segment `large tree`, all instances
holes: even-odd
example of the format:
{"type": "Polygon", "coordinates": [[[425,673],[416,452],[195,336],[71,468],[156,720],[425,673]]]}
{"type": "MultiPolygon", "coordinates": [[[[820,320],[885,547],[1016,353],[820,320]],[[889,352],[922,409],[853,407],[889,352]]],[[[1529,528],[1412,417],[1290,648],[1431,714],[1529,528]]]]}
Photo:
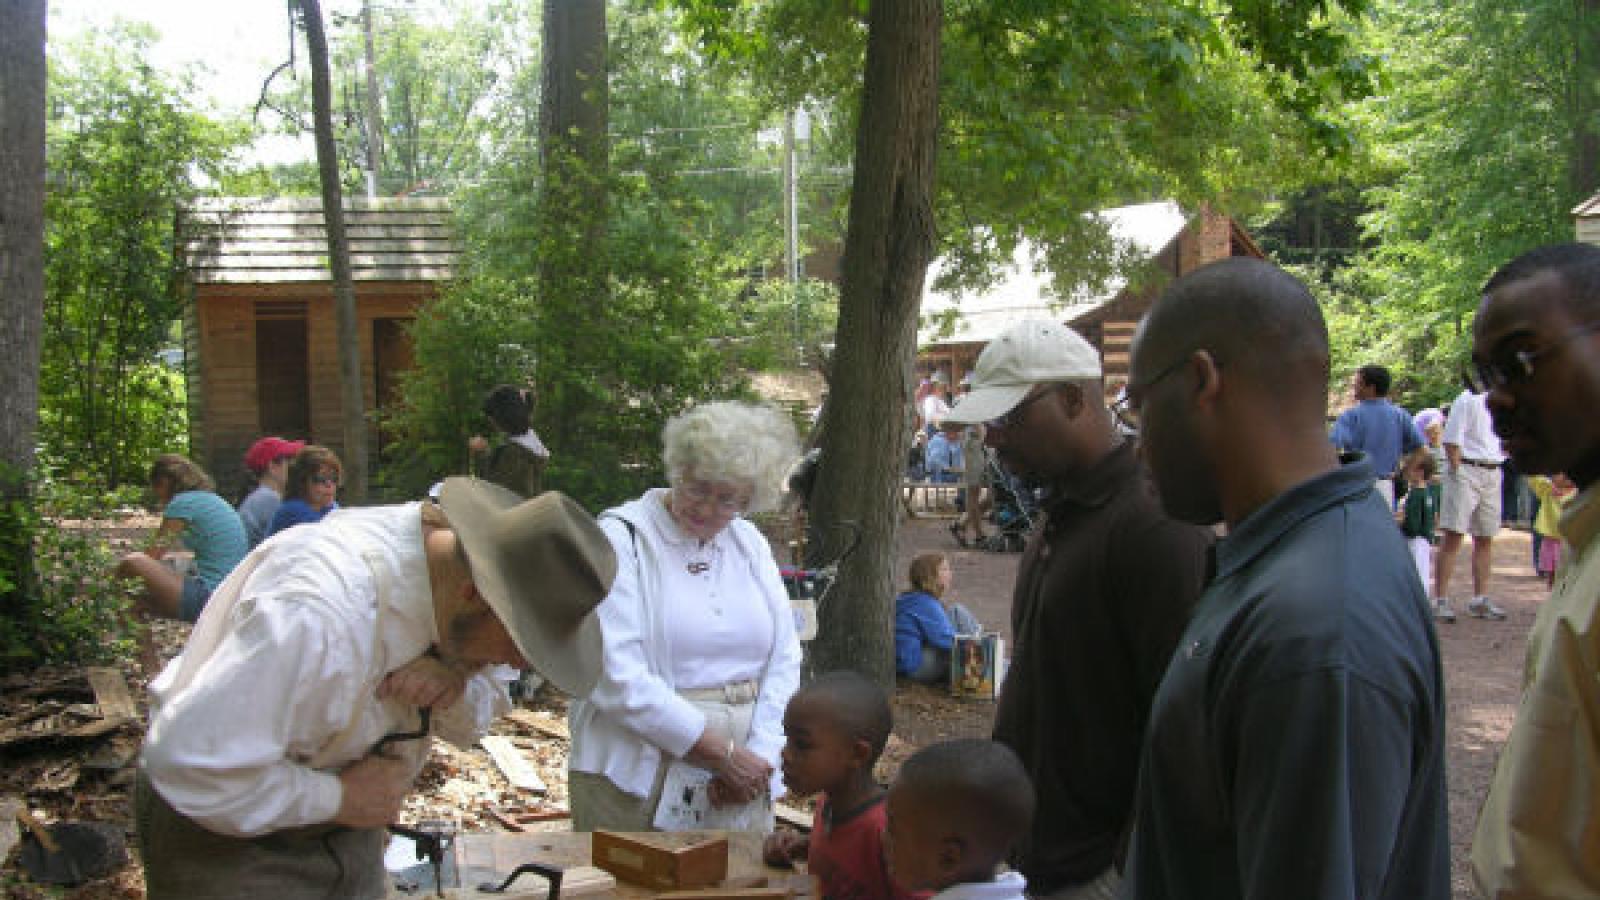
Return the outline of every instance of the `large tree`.
{"type": "Polygon", "coordinates": [[[344,491],[351,500],[358,503],[366,499],[368,463],[364,387],[355,296],[339,171],[339,159],[332,121],[331,83],[328,48],[319,0],[297,0],[305,32],[312,77],[314,127],[322,201],[334,299],[339,357],[343,435],[344,491]]]}
{"type": "MultiPolygon", "coordinates": [[[[1063,292],[1114,273],[1122,256],[1091,214],[1108,206],[1166,196],[1238,207],[1253,200],[1261,184],[1294,184],[1341,154],[1348,136],[1328,119],[1329,102],[1370,88],[1368,61],[1351,52],[1344,14],[1364,11],[1367,0],[1226,0],[1152,4],[1126,0],[1047,5],[1011,0],[948,2],[942,31],[911,33],[944,52],[936,94],[944,127],[921,133],[942,159],[931,201],[952,280],[983,282],[1024,236],[1040,247],[1063,292]]],[[[846,285],[841,299],[830,413],[825,414],[821,473],[813,501],[811,552],[819,557],[835,550],[826,537],[846,515],[859,515],[866,534],[861,557],[846,566],[834,594],[850,601],[831,604],[813,648],[819,663],[886,673],[890,658],[888,557],[898,522],[875,505],[893,496],[904,435],[899,424],[910,399],[910,350],[900,342],[916,328],[917,303],[899,292],[914,281],[907,267],[929,259],[909,240],[873,257],[862,256],[853,233],[847,240],[846,285]],[[881,289],[868,308],[849,283],[881,289]]],[[[881,203],[879,191],[909,190],[907,169],[879,167],[861,154],[880,130],[900,126],[868,108],[873,66],[861,63],[862,41],[870,57],[878,17],[905,11],[899,4],[868,3],[864,30],[855,5],[809,0],[779,0],[731,5],[714,0],[677,0],[711,55],[751,67],[779,104],[793,105],[816,96],[847,110],[857,127],[857,176],[850,199],[852,229],[859,202],[881,203]]],[[[898,202],[921,201],[913,192],[898,202]]]]}
{"type": "Polygon", "coordinates": [[[0,532],[0,613],[13,610],[30,582],[31,531],[23,526],[20,504],[26,502],[26,476],[33,466],[37,418],[44,282],[43,244],[45,176],[46,0],[8,0],[0,5],[0,382],[6,386],[0,393],[0,532]]]}
{"type": "MultiPolygon", "coordinates": [[[[900,427],[916,345],[917,312],[934,244],[933,195],[938,124],[941,6],[939,0],[875,0],[870,9],[860,119],[871,126],[858,129],[854,184],[845,241],[834,374],[823,429],[827,440],[812,502],[813,544],[818,553],[838,552],[826,542],[840,538],[827,523],[854,522],[862,529],[861,549],[842,564],[841,581],[857,590],[840,595],[865,599],[891,596],[900,475],[909,428],[900,427]]],[[[888,684],[893,679],[892,610],[888,603],[824,604],[819,625],[833,639],[816,642],[815,669],[856,668],[888,684]]]]}

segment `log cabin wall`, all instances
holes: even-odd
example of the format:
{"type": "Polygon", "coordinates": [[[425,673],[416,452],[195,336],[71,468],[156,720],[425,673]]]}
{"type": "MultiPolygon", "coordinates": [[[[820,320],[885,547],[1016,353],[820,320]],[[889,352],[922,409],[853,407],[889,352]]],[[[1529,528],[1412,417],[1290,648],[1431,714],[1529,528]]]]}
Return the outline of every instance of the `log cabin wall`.
{"type": "MultiPolygon", "coordinates": [[[[186,211],[183,231],[190,283],[186,330],[194,342],[188,366],[193,453],[216,479],[223,495],[236,500],[250,480],[241,463],[244,451],[261,435],[271,434],[323,444],[343,456],[343,427],[337,332],[319,202],[305,199],[275,200],[213,200],[186,211]]],[[[406,327],[420,303],[436,295],[441,282],[449,277],[459,250],[450,233],[448,206],[437,199],[347,200],[366,411],[378,410],[381,390],[391,391],[399,371],[411,366],[406,327]]],[[[383,437],[375,424],[369,425],[370,471],[377,473],[383,437]]]]}

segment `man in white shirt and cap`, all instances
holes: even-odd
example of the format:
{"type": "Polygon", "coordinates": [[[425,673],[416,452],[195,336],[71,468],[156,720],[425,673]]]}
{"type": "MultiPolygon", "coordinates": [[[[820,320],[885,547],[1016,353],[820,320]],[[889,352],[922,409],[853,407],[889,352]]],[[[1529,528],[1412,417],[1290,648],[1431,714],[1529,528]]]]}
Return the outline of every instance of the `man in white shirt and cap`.
{"type": "Polygon", "coordinates": [[[151,685],[152,713],[134,802],[149,898],[383,898],[388,892],[382,861],[384,826],[394,821],[428,755],[431,734],[466,747],[510,706],[504,687],[486,671],[495,663],[535,669],[570,695],[585,696],[598,678],[602,658],[600,625],[592,611],[609,590],[617,566],[609,543],[591,517],[571,499],[552,491],[529,501],[489,482],[456,477],[443,482],[437,501],[337,511],[317,525],[292,530],[249,555],[214,594],[183,652],[151,685]]]}

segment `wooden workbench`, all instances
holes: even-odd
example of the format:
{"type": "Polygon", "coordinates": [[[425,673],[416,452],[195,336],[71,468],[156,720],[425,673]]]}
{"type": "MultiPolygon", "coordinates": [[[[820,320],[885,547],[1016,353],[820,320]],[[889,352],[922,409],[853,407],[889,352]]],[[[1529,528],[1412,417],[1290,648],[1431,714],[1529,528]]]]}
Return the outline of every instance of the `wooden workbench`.
{"type": "MultiPolygon", "coordinates": [[[[586,832],[545,832],[537,833],[459,834],[453,846],[455,871],[459,872],[460,888],[447,887],[445,894],[451,900],[488,900],[497,896],[475,890],[480,883],[490,881],[498,883],[523,863],[538,862],[567,868],[591,865],[591,835],[586,832]]],[[[698,833],[707,839],[720,837],[728,839],[729,849],[727,884],[739,886],[793,886],[797,893],[806,893],[807,880],[791,870],[771,868],[762,861],[762,834],[751,832],[707,832],[698,833]]],[[[614,896],[622,900],[649,900],[659,895],[657,891],[619,879],[614,896]]],[[[423,900],[435,896],[432,891],[402,892],[391,890],[391,900],[423,900]]],[[[531,886],[541,883],[537,877],[526,875],[517,884],[531,886]]]]}

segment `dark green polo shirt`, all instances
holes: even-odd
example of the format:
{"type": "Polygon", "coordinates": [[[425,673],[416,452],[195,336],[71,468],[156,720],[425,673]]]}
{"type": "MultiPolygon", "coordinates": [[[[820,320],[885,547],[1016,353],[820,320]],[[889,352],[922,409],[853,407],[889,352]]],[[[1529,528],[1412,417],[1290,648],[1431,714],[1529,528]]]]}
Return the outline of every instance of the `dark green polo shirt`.
{"type": "Polygon", "coordinates": [[[1142,762],[1134,844],[1124,896],[1148,900],[1171,898],[1389,898],[1393,900],[1448,900],[1451,893],[1445,771],[1445,713],[1441,666],[1429,608],[1400,535],[1372,484],[1372,469],[1363,461],[1342,466],[1288,490],[1248,517],[1216,549],[1216,574],[1195,610],[1155,698],[1142,762]]]}

